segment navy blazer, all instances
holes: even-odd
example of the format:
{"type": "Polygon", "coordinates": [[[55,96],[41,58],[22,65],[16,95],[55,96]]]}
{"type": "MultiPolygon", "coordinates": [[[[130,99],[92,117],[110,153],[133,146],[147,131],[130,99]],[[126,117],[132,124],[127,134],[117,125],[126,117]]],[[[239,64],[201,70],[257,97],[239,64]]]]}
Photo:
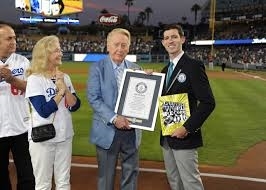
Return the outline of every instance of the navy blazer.
{"type": "MultiPolygon", "coordinates": [[[[193,59],[184,53],[183,55],[177,64],[171,76],[170,81],[170,85],[173,81],[173,85],[168,89],[166,89],[166,85],[164,84],[162,95],[169,95],[183,93],[187,93],[189,102],[190,112],[191,115],[183,125],[189,133],[184,139],[168,136],[164,136],[163,137],[161,133],[160,143],[162,146],[165,139],[167,140],[170,147],[174,149],[190,149],[199,147],[203,145],[201,130],[202,125],[215,108],[215,101],[205,70],[204,64],[200,61],[193,59]],[[178,77],[175,76],[178,74],[178,77]],[[176,77],[176,80],[173,79],[176,77]]],[[[163,68],[162,73],[167,73],[168,68],[169,64],[163,68]]]]}
{"type": "MultiPolygon", "coordinates": [[[[87,88],[87,97],[92,108],[94,112],[93,117],[93,121],[91,130],[90,135],[90,139],[91,143],[95,144],[105,149],[109,149],[113,141],[115,133],[115,127],[110,121],[116,113],[114,112],[117,98],[118,96],[118,89],[114,71],[112,62],[109,55],[106,58],[98,62],[92,64],[90,68],[88,81],[87,88]]],[[[125,67],[128,68],[141,70],[140,66],[134,63],[125,60],[125,67]]],[[[135,128],[136,136],[136,148],[140,145],[141,134],[141,130],[135,128]]]]}

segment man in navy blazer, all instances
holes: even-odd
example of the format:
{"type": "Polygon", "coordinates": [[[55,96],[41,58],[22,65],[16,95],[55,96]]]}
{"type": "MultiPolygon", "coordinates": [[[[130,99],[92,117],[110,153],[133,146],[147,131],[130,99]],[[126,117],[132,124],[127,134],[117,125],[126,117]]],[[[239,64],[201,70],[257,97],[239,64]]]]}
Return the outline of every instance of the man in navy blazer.
{"type": "Polygon", "coordinates": [[[198,155],[197,148],[203,145],[201,130],[202,125],[215,108],[215,101],[205,70],[204,64],[200,61],[191,58],[182,50],[182,46],[185,41],[185,38],[183,30],[180,25],[172,24],[165,27],[163,34],[163,38],[162,43],[169,55],[170,61],[174,69],[170,77],[170,63],[164,69],[163,67],[162,73],[166,73],[166,78],[170,78],[169,82],[165,82],[162,95],[170,95],[184,93],[188,94],[189,107],[191,116],[185,122],[182,127],[178,128],[170,136],[162,136],[161,133],[160,143],[162,147],[168,181],[172,190],[202,190],[204,189],[198,168],[198,155]]]}
{"type": "Polygon", "coordinates": [[[116,28],[109,33],[107,37],[107,50],[109,54],[105,59],[91,65],[89,75],[87,90],[87,96],[90,104],[94,112],[93,118],[93,122],[90,134],[90,142],[96,145],[97,158],[99,171],[98,174],[98,190],[114,190],[114,185],[115,173],[118,158],[120,158],[122,173],[120,183],[120,190],[137,190],[138,162],[138,149],[140,144],[141,132],[139,129],[130,128],[128,120],[124,117],[115,113],[115,109],[116,101],[118,96],[119,86],[121,79],[119,72],[127,68],[136,69],[141,69],[137,64],[124,60],[129,51],[131,37],[129,31],[121,28],[116,28]]]}

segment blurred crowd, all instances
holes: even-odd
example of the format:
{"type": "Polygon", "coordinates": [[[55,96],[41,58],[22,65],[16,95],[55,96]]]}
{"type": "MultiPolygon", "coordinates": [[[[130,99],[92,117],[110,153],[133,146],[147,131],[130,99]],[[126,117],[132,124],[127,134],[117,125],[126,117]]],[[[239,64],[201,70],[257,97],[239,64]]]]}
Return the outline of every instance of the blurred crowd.
{"type": "MultiPolygon", "coordinates": [[[[231,46],[220,46],[214,49],[214,64],[215,62],[218,66],[219,65],[224,62],[225,63],[229,65],[233,63],[238,64],[247,64],[259,66],[266,64],[266,45],[259,45],[239,46],[235,46],[229,45],[231,46]]],[[[206,63],[209,59],[210,49],[210,47],[204,47],[192,46],[190,47],[189,47],[188,51],[192,57],[197,58],[201,60],[206,63]]]]}
{"type": "MultiPolygon", "coordinates": [[[[94,36],[82,35],[75,36],[73,35],[59,35],[61,44],[63,51],[63,52],[70,53],[106,53],[106,40],[103,40],[103,38],[94,36]]],[[[41,36],[39,35],[33,36],[35,35],[27,35],[23,34],[21,35],[17,35],[17,50],[21,52],[30,52],[35,44],[41,36]]],[[[131,42],[131,47],[130,52],[136,54],[150,54],[152,49],[154,45],[154,43],[152,40],[148,41],[144,41],[143,39],[139,38],[133,38],[131,42]]]]}
{"type": "MultiPolygon", "coordinates": [[[[227,39],[233,40],[248,39],[261,39],[266,37],[265,35],[266,27],[264,24],[249,24],[249,25],[245,23],[238,23],[234,24],[223,25],[220,27],[216,27],[214,35],[214,39],[218,40],[227,39]]],[[[209,40],[213,37],[212,36],[211,32],[208,27],[200,26],[199,25],[197,34],[194,39],[195,40],[209,40]]]]}
{"type": "MultiPolygon", "coordinates": [[[[241,64],[249,63],[250,64],[259,65],[266,64],[266,44],[253,45],[223,45],[215,46],[213,59],[218,64],[225,62],[228,64],[234,63],[241,64]]],[[[63,52],[68,53],[106,53],[106,43],[105,38],[100,35],[96,36],[81,34],[74,35],[72,34],[59,35],[63,52]]],[[[220,32],[216,32],[215,39],[250,39],[257,38],[261,39],[265,37],[266,26],[262,25],[255,28],[251,25],[248,26],[244,25],[239,25],[238,27],[230,28],[230,24],[228,27],[220,32]]],[[[165,54],[164,50],[159,39],[153,40],[152,36],[139,36],[135,37],[133,36],[131,40],[130,54],[165,54]]],[[[38,34],[17,34],[17,50],[20,52],[31,52],[34,45],[43,35],[38,34]]],[[[186,51],[193,57],[201,60],[206,63],[209,59],[211,48],[210,46],[191,46],[188,39],[185,47],[186,51]]],[[[199,40],[210,39],[210,31],[202,29],[197,34],[193,40],[199,40]]]]}

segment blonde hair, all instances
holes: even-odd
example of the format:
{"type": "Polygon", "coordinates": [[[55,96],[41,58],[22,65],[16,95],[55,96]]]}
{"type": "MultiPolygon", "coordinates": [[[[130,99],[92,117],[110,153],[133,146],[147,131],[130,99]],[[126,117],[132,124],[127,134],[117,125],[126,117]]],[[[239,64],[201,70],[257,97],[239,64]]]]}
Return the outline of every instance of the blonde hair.
{"type": "Polygon", "coordinates": [[[124,35],[128,38],[129,42],[128,46],[129,44],[130,46],[131,40],[131,35],[129,31],[125,29],[121,28],[116,28],[114,29],[110,32],[108,33],[107,40],[107,47],[109,43],[110,44],[111,39],[114,34],[119,33],[124,35]]]}
{"type": "Polygon", "coordinates": [[[35,74],[40,74],[45,76],[48,77],[47,75],[48,67],[48,59],[51,54],[54,50],[54,47],[55,43],[59,42],[59,38],[58,37],[54,35],[49,35],[51,36],[46,36],[42,38],[38,41],[37,42],[33,48],[32,55],[31,65],[27,71],[27,76],[28,76],[34,73],[35,74]]]}

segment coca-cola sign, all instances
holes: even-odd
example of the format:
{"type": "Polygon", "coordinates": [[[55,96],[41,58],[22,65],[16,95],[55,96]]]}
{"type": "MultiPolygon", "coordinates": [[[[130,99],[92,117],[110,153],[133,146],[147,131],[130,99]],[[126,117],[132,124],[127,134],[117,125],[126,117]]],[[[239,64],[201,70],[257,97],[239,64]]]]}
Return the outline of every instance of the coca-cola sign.
{"type": "Polygon", "coordinates": [[[104,14],[100,15],[98,20],[100,21],[98,22],[104,25],[116,25],[120,23],[120,16],[115,14],[107,13],[108,14],[104,14]]]}

